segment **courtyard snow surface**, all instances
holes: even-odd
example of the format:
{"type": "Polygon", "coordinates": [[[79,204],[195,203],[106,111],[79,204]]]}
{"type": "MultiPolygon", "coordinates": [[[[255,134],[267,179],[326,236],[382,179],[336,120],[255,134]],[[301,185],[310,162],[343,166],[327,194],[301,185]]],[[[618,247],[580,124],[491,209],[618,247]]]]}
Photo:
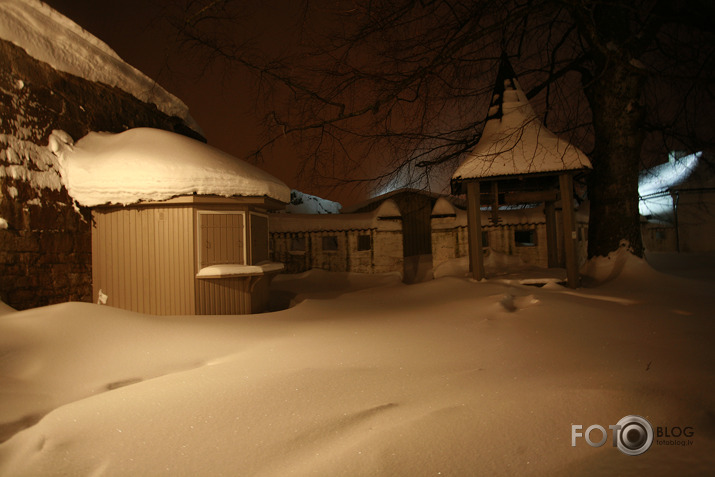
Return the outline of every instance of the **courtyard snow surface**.
{"type": "MultiPolygon", "coordinates": [[[[156,317],[90,304],[70,303],[19,312],[0,306],[0,442],[0,475],[188,475],[315,476],[548,475],[703,475],[715,468],[715,352],[712,281],[687,279],[655,271],[645,261],[623,256],[621,276],[598,286],[571,290],[550,282],[540,289],[507,279],[476,282],[461,277],[446,277],[416,285],[402,285],[396,276],[375,277],[312,271],[300,276],[281,276],[274,285],[284,294],[298,292],[291,309],[253,316],[156,317]],[[572,424],[610,426],[631,413],[645,417],[654,427],[671,433],[691,426],[694,435],[675,439],[656,438],[650,450],[639,456],[627,456],[610,444],[591,448],[582,437],[572,446],[572,424]]],[[[596,429],[590,439],[599,441],[602,434],[596,429]]]]}

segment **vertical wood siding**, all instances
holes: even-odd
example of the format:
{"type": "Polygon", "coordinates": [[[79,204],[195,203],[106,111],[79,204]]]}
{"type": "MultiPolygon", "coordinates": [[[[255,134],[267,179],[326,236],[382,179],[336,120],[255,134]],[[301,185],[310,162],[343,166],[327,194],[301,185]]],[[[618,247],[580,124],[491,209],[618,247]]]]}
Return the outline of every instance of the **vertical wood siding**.
{"type": "MultiPolygon", "coordinates": [[[[246,264],[247,250],[246,211],[224,210],[201,210],[196,212],[199,226],[197,241],[199,254],[198,261],[198,269],[212,265],[221,264],[246,264]]],[[[196,314],[248,314],[252,312],[251,283],[251,277],[225,277],[213,279],[195,279],[196,307],[196,314]]]]}
{"type": "Polygon", "coordinates": [[[94,300],[97,301],[99,289],[108,296],[107,305],[139,312],[163,315],[170,314],[195,314],[193,213],[191,207],[145,207],[108,210],[97,209],[93,212],[92,247],[94,300]]]}
{"type": "Polygon", "coordinates": [[[250,278],[244,277],[236,277],[232,278],[202,279],[197,279],[197,314],[209,314],[213,315],[226,314],[250,314],[252,311],[250,287],[250,278]]]}

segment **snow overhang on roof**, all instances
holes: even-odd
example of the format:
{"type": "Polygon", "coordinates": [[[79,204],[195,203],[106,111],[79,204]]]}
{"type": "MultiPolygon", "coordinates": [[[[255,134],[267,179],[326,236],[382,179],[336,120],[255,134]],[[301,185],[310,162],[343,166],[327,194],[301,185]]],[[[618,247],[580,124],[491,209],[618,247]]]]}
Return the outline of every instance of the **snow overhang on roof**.
{"type": "Polygon", "coordinates": [[[580,170],[592,168],[590,161],[584,153],[568,142],[559,138],[545,127],[538,118],[515,77],[507,59],[502,64],[487,120],[481,139],[475,148],[465,159],[452,176],[453,182],[474,179],[499,178],[529,174],[555,173],[562,171],[580,170]]]}
{"type": "Polygon", "coordinates": [[[182,101],[162,88],[153,80],[121,59],[110,47],[74,22],[39,0],[1,0],[0,5],[0,38],[7,40],[24,49],[30,56],[47,64],[58,70],[89,80],[117,87],[143,101],[154,104],[165,114],[182,118],[185,124],[201,134],[201,129],[194,119],[190,116],[188,108],[182,101]]]}
{"type": "Polygon", "coordinates": [[[378,229],[385,231],[402,230],[401,212],[393,200],[387,199],[374,211],[358,213],[324,214],[270,214],[270,228],[272,232],[286,233],[295,232],[321,232],[378,229]]]}
{"type": "Polygon", "coordinates": [[[91,132],[73,146],[64,133],[54,132],[50,139],[50,147],[59,157],[62,180],[70,195],[81,205],[90,207],[107,204],[118,204],[125,205],[147,201],[161,201],[184,195],[213,195],[227,197],[268,197],[284,203],[290,202],[290,190],[283,182],[262,170],[213,147],[185,136],[163,130],[147,128],[135,128],[117,134],[91,132]]]}

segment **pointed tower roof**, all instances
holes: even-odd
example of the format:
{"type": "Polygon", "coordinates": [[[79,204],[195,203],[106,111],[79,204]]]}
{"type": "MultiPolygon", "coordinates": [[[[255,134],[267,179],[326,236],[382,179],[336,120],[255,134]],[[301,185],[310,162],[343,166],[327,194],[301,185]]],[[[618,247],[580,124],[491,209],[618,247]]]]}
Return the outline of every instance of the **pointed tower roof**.
{"type": "Polygon", "coordinates": [[[474,149],[467,156],[452,177],[453,181],[458,182],[471,179],[502,178],[515,175],[553,173],[563,171],[588,169],[592,167],[588,157],[577,148],[549,131],[538,118],[520,86],[513,69],[506,55],[503,54],[492,99],[482,137],[474,149]]]}

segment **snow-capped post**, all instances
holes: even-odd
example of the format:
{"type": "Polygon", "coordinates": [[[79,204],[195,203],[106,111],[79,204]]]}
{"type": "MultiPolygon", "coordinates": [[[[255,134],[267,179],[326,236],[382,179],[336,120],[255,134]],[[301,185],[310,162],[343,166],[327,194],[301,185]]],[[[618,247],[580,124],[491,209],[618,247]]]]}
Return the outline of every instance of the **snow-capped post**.
{"type": "Polygon", "coordinates": [[[558,266],[557,217],[555,211],[555,202],[560,199],[562,207],[561,215],[564,249],[563,254],[569,286],[574,288],[579,285],[578,268],[575,243],[573,199],[573,176],[592,168],[590,161],[584,153],[566,141],[559,138],[546,128],[536,115],[519,84],[508,58],[504,54],[498,73],[491,103],[483,133],[477,145],[463,161],[452,176],[452,192],[457,195],[466,193],[469,207],[470,268],[477,279],[483,277],[483,261],[481,257],[481,225],[478,217],[481,200],[481,189],[485,190],[486,203],[491,204],[492,220],[498,222],[499,207],[530,203],[544,203],[547,226],[547,246],[550,266],[558,266]]]}
{"type": "Polygon", "coordinates": [[[564,252],[568,285],[571,288],[577,288],[580,283],[577,261],[575,242],[576,238],[576,234],[574,226],[573,195],[573,181],[570,173],[564,173],[559,176],[560,195],[561,199],[564,252]]]}

